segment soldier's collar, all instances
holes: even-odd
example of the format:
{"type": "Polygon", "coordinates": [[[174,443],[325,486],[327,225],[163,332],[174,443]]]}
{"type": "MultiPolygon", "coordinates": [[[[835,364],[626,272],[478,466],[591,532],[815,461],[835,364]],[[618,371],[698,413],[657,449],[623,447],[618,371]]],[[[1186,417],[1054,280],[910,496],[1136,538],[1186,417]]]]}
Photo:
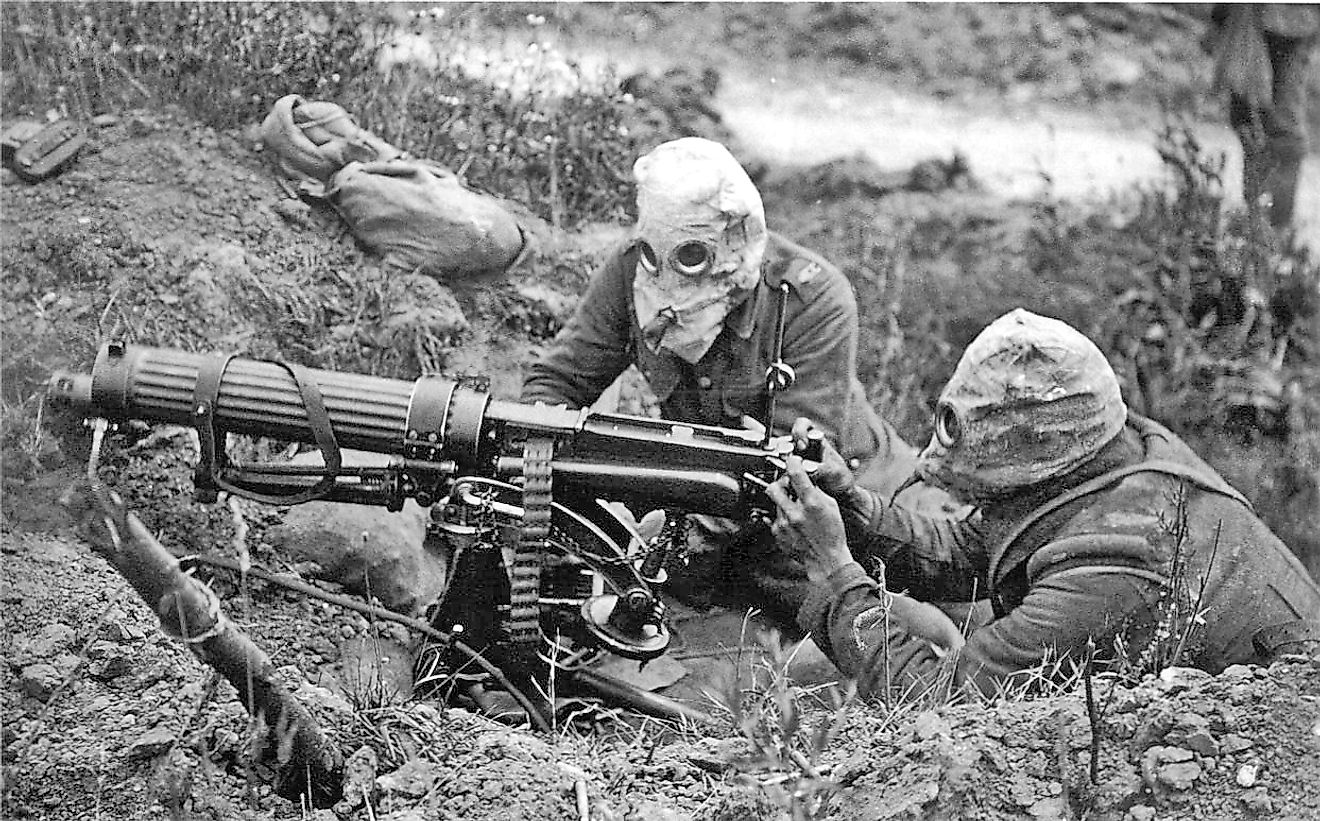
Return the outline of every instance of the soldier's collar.
{"type": "Polygon", "coordinates": [[[726,320],[726,327],[735,332],[739,338],[745,340],[750,338],[755,330],[757,319],[768,311],[773,315],[778,288],[781,282],[788,282],[791,288],[798,288],[796,275],[812,267],[819,268],[807,260],[796,260],[797,265],[772,264],[773,249],[768,247],[762,263],[762,276],[753,294],[734,309],[726,320]]]}
{"type": "Polygon", "coordinates": [[[750,338],[756,326],[756,318],[761,314],[761,307],[767,299],[772,297],[763,273],[763,277],[752,294],[735,307],[726,320],[725,325],[741,339],[745,340],[750,338]]]}

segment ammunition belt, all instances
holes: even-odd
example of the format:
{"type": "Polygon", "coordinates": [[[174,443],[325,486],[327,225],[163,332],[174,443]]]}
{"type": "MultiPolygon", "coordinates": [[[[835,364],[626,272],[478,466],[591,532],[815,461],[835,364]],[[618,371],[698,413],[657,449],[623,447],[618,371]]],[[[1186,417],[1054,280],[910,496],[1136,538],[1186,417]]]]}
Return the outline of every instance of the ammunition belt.
{"type": "Polygon", "coordinates": [[[552,474],[551,463],[554,452],[554,439],[530,436],[524,445],[523,517],[518,547],[515,552],[510,585],[510,611],[507,623],[507,631],[515,656],[529,665],[540,649],[539,600],[541,571],[548,545],[552,515],[552,474]]]}

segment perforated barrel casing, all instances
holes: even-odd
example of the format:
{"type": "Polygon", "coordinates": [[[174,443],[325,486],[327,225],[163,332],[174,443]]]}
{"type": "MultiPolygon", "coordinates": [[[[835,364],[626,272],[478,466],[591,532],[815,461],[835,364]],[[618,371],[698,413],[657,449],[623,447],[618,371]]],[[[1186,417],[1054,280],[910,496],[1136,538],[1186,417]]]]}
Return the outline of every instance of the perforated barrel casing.
{"type": "MultiPolygon", "coordinates": [[[[146,347],[109,345],[101,350],[92,374],[91,405],[119,418],[139,418],[193,424],[194,391],[207,355],[146,347]]],[[[225,430],[297,441],[314,442],[302,396],[290,373],[277,363],[237,357],[230,359],[221,378],[215,410],[216,424],[225,430]]],[[[323,370],[309,369],[308,373],[320,388],[329,419],[341,446],[390,454],[401,454],[414,382],[323,370]]]]}

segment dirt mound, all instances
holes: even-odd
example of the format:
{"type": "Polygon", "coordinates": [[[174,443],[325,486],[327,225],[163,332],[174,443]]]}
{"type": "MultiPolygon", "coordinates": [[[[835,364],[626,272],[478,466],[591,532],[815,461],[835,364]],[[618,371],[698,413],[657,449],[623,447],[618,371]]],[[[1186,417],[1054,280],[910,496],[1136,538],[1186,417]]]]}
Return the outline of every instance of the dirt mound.
{"type": "Polygon", "coordinates": [[[1002,819],[1018,818],[1169,819],[1266,817],[1313,818],[1320,803],[1320,663],[1282,662],[1266,670],[1236,666],[1216,678],[1195,670],[1175,668],[1134,688],[1096,684],[1096,724],[1091,724],[1085,701],[1075,693],[1063,698],[999,704],[988,709],[966,706],[924,713],[877,733],[873,725],[851,726],[840,735],[839,745],[854,752],[833,771],[847,786],[835,796],[831,818],[1002,819]],[[1094,783],[1091,779],[1091,752],[1098,752],[1094,783]]]}

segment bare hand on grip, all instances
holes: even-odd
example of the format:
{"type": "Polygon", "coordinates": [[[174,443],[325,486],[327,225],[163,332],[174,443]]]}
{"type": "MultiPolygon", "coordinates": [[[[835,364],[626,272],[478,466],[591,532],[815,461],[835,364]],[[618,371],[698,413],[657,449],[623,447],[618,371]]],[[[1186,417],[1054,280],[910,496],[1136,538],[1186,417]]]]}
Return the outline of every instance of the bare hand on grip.
{"type": "Polygon", "coordinates": [[[798,452],[804,454],[804,458],[819,462],[819,466],[811,472],[811,478],[817,487],[836,499],[842,498],[851,493],[855,484],[854,474],[842,457],[818,428],[808,418],[800,417],[794,423],[791,433],[795,448],[798,452]]]}
{"type": "Polygon", "coordinates": [[[779,509],[771,530],[777,541],[804,564],[809,581],[824,582],[835,570],[853,561],[846,540],[843,521],[836,501],[812,483],[800,456],[792,455],[787,458],[785,475],[767,487],[765,492],[779,509]]]}

